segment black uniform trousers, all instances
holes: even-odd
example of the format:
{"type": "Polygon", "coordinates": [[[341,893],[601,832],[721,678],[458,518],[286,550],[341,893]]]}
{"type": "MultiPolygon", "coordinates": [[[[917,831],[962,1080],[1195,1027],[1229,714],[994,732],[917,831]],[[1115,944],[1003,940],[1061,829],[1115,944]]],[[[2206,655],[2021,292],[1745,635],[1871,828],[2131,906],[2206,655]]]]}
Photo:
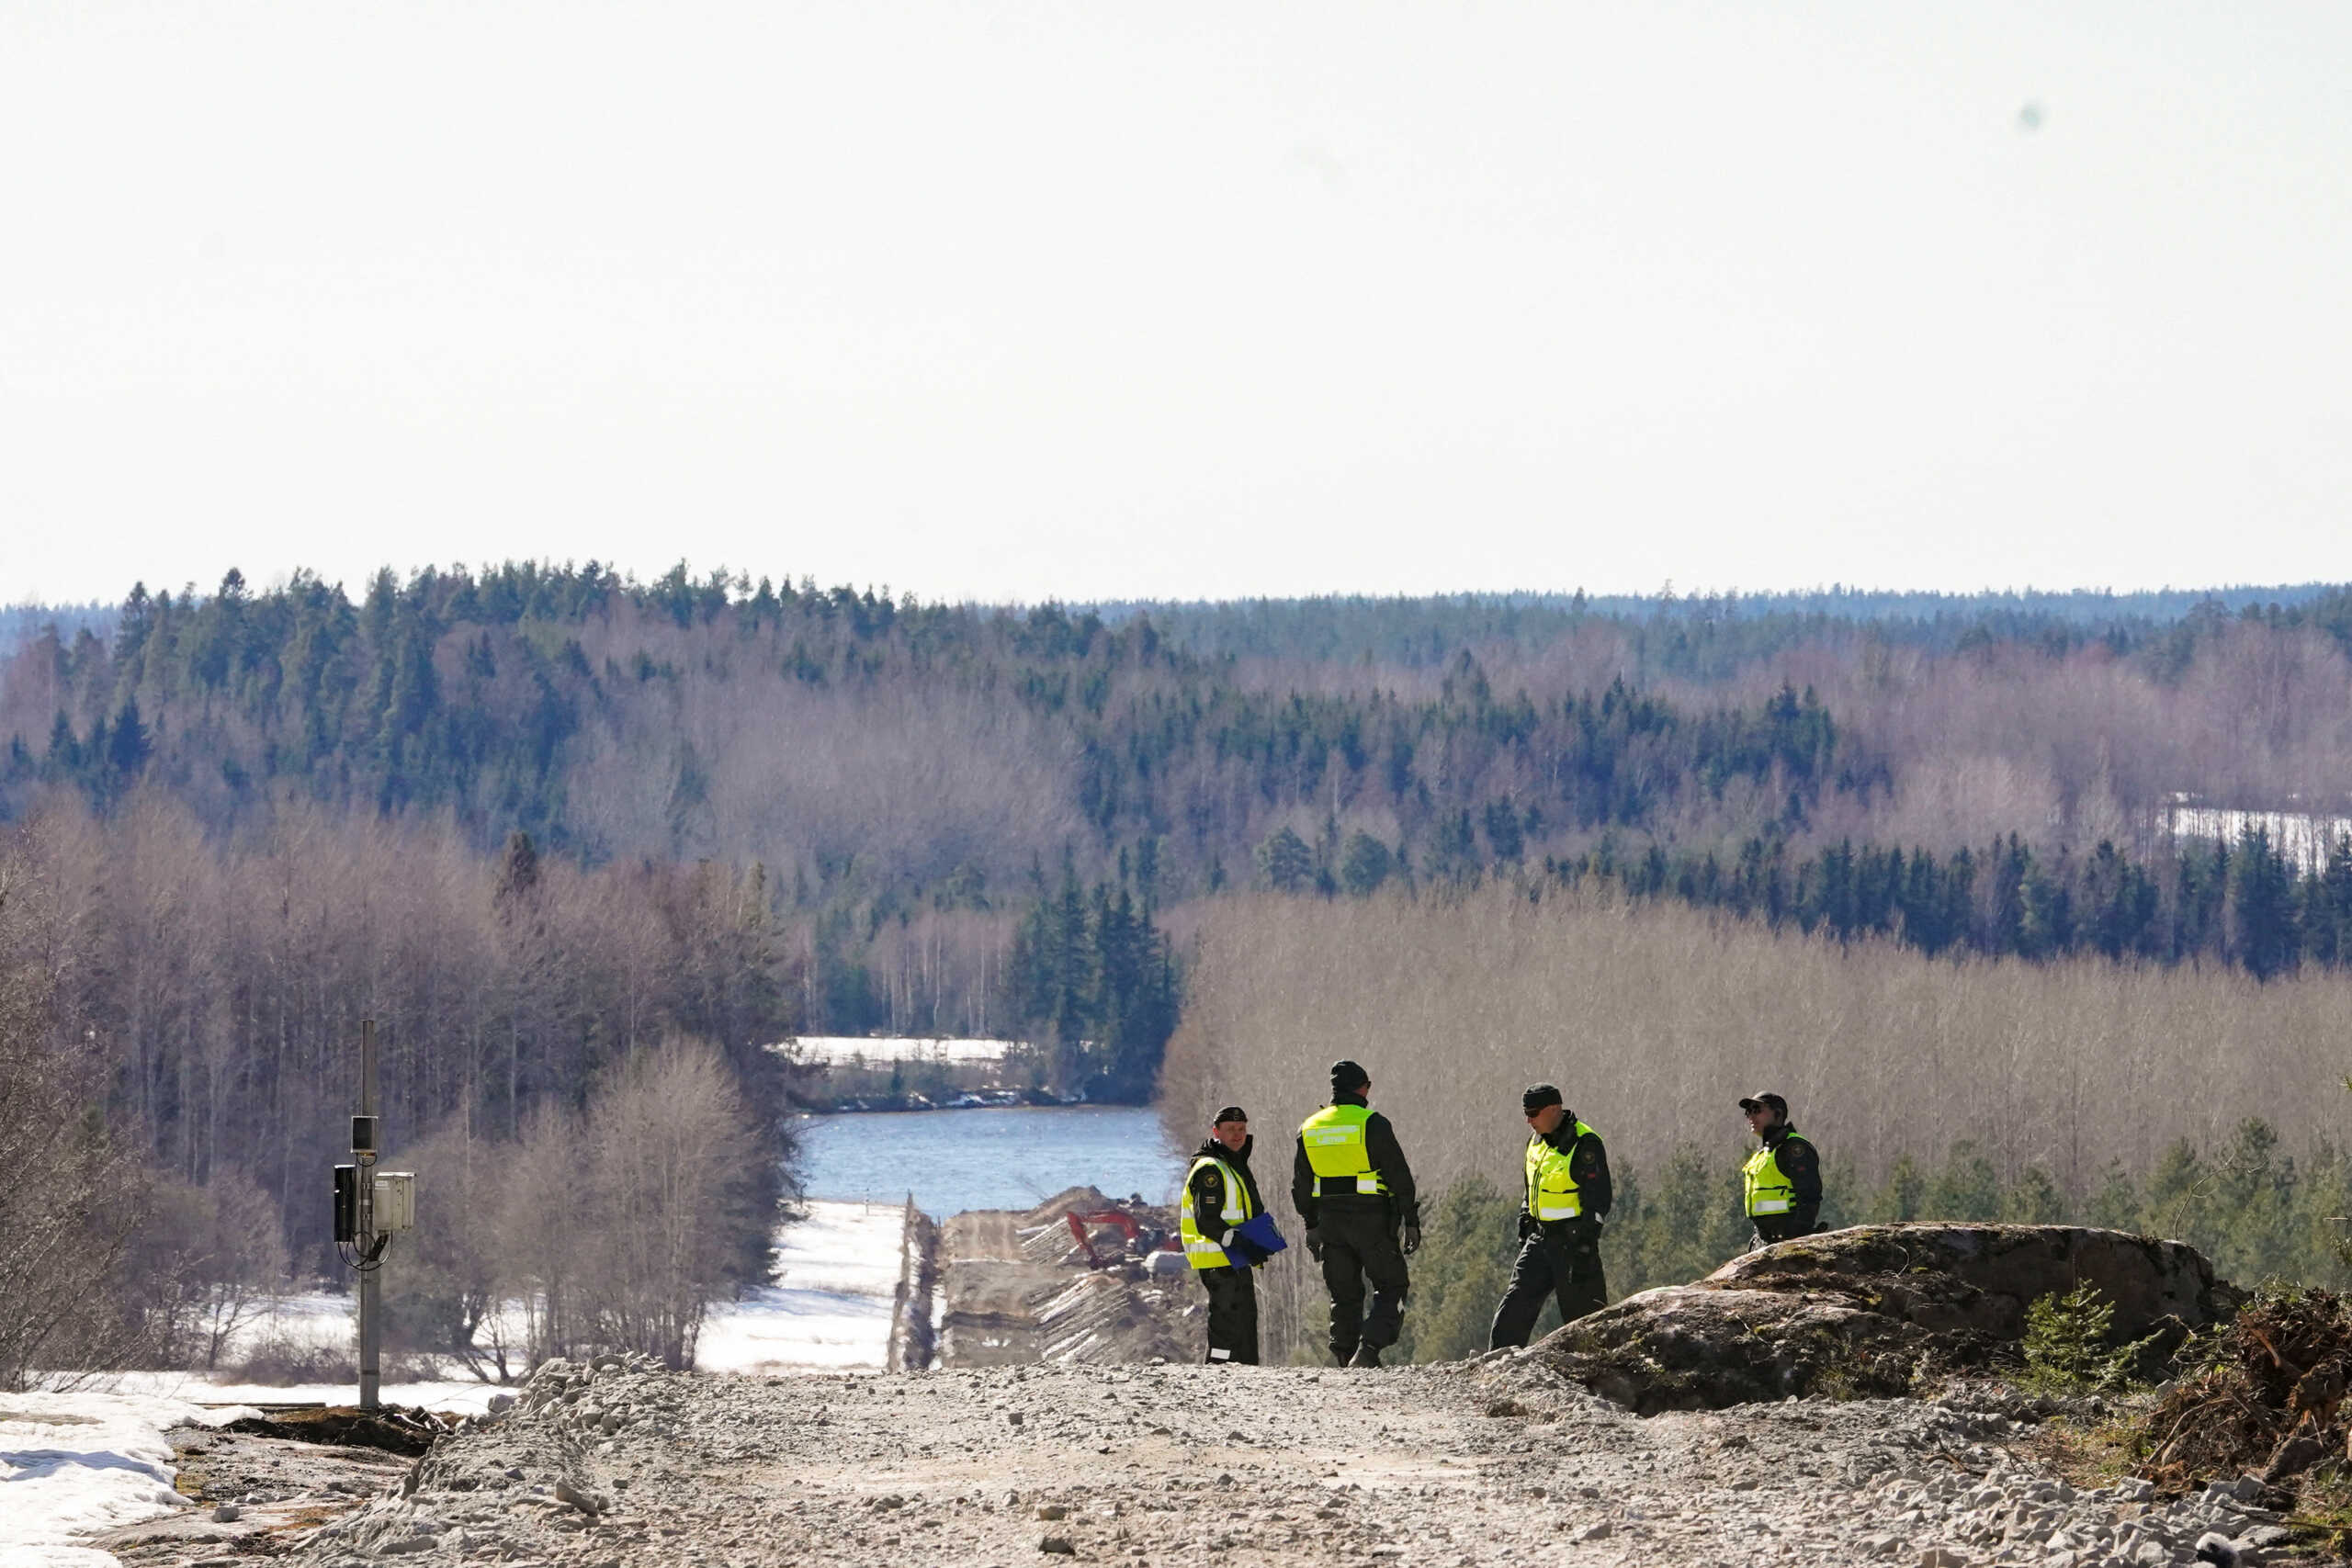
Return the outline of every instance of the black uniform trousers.
{"type": "Polygon", "coordinates": [[[1398,1338],[1408,1280],[1406,1263],[1386,1206],[1344,1207],[1326,1201],[1321,1208],[1317,1227],[1323,1243],[1322,1273],[1331,1299],[1329,1346],[1335,1359],[1344,1363],[1361,1345],[1382,1350],[1398,1338]],[[1364,1301],[1367,1280],[1373,1293],[1368,1312],[1364,1301]]]}
{"type": "Polygon", "coordinates": [[[1818,1210],[1816,1206],[1811,1213],[1793,1212],[1781,1214],[1754,1215],[1750,1217],[1756,1238],[1756,1245],[1770,1245],[1815,1234],[1818,1228],[1816,1218],[1818,1210]]]}
{"type": "Polygon", "coordinates": [[[1542,1312],[1546,1296],[1556,1293],[1564,1321],[1573,1321],[1607,1304],[1607,1293],[1597,1235],[1547,1239],[1541,1232],[1526,1237],[1515,1262],[1510,1284],[1494,1317],[1489,1348],[1525,1347],[1542,1312]]]}
{"type": "Polygon", "coordinates": [[[1208,1296],[1206,1359],[1213,1363],[1258,1364],[1260,1360],[1257,1301],[1253,1270],[1247,1267],[1229,1265],[1198,1271],[1208,1296]]]}

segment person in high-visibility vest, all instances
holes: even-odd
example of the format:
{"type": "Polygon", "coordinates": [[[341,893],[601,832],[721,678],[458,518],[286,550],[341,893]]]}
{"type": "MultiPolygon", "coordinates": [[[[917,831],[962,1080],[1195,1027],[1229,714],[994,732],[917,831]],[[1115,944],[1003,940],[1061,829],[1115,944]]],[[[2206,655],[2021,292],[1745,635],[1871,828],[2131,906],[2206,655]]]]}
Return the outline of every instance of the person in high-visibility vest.
{"type": "Polygon", "coordinates": [[[1206,1359],[1212,1363],[1259,1363],[1258,1317],[1253,1269],[1264,1261],[1248,1262],[1236,1246],[1235,1229],[1264,1210],[1249,1162],[1253,1144],[1245,1112],[1238,1106],[1227,1106],[1216,1111],[1209,1138],[1198,1148],[1188,1173],[1179,1230],[1187,1258],[1208,1292],[1206,1359]]]}
{"type": "Polygon", "coordinates": [[[1756,1246],[1815,1234],[1824,1196],[1817,1149],[1791,1126],[1787,1100],[1776,1092],[1759,1092],[1738,1101],[1760,1144],[1743,1167],[1743,1201],[1756,1235],[1756,1246]]]}
{"type": "Polygon", "coordinates": [[[1522,1110],[1531,1134],[1523,1153],[1523,1205],[1517,1224],[1521,1247],[1490,1328],[1490,1348],[1525,1346],[1549,1296],[1556,1295],[1564,1321],[1571,1321],[1607,1305],[1607,1288],[1599,1249],[1603,1223],[1614,1201],[1605,1147],[1600,1136],[1566,1108],[1559,1088],[1539,1083],[1522,1092],[1522,1110]]]}
{"type": "Polygon", "coordinates": [[[1421,1235],[1418,1194],[1411,1173],[1387,1118],[1368,1109],[1372,1080],[1360,1064],[1343,1059],[1331,1067],[1331,1101],[1303,1122],[1295,1156],[1292,1197],[1306,1226],[1305,1244],[1319,1264],[1331,1299],[1328,1346],[1339,1366],[1378,1367],[1381,1351],[1397,1340],[1408,1282],[1405,1257],[1418,1250],[1421,1235]],[[1373,1293],[1368,1311],[1363,1303],[1367,1280],[1373,1293]]]}

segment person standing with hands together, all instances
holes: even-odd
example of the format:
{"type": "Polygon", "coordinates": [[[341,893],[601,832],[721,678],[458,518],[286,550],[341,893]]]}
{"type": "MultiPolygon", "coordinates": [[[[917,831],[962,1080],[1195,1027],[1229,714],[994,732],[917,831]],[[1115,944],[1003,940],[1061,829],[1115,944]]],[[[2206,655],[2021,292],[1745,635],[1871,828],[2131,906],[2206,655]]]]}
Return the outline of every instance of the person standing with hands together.
{"type": "Polygon", "coordinates": [[[1188,1259],[1207,1291],[1207,1360],[1215,1364],[1259,1364],[1258,1311],[1253,1270],[1265,1256],[1249,1245],[1238,1229],[1264,1210],[1249,1162],[1253,1144],[1245,1111],[1238,1106],[1227,1106],[1216,1111],[1209,1139],[1199,1147],[1188,1172],[1179,1233],[1188,1259]]]}
{"type": "Polygon", "coordinates": [[[1524,1149],[1525,1198],[1518,1226],[1522,1244],[1509,1285],[1490,1327],[1490,1348],[1524,1347],[1549,1295],[1556,1294],[1564,1321],[1571,1321],[1607,1305],[1607,1289],[1599,1250],[1602,1224],[1614,1200],[1604,1145],[1597,1134],[1566,1108],[1561,1091],[1551,1084],[1537,1084],[1523,1091],[1521,1108],[1531,1134],[1524,1149]]]}

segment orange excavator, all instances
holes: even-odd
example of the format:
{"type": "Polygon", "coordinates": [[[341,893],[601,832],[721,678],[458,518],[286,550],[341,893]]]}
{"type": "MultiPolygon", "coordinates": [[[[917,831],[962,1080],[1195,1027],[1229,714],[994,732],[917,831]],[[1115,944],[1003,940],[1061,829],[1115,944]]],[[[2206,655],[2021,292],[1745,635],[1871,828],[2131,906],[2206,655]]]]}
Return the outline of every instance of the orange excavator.
{"type": "Polygon", "coordinates": [[[1101,1269],[1119,1267],[1125,1262],[1129,1252],[1140,1257],[1148,1247],[1144,1228],[1128,1213],[1115,1209],[1083,1213],[1073,1212],[1066,1216],[1069,1227],[1078,1246],[1086,1254],[1091,1269],[1101,1269]],[[1113,1225],[1122,1232],[1128,1245],[1126,1251],[1098,1252],[1088,1232],[1091,1225],[1113,1225]]]}

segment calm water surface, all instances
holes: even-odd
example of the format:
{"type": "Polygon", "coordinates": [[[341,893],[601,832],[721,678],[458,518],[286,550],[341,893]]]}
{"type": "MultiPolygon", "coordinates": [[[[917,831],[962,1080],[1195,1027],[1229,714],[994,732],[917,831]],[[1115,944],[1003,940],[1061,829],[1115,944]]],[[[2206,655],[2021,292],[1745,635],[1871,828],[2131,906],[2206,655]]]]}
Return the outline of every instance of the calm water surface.
{"type": "Polygon", "coordinates": [[[820,1199],[900,1201],[910,1190],[920,1209],[938,1218],[970,1209],[1024,1209],[1071,1186],[1090,1184],[1116,1198],[1137,1194],[1157,1204],[1170,1201],[1187,1162],[1165,1146],[1157,1115],[1148,1108],[1113,1107],[1023,1108],[865,1113],[803,1117],[808,1196],[820,1199]]]}

